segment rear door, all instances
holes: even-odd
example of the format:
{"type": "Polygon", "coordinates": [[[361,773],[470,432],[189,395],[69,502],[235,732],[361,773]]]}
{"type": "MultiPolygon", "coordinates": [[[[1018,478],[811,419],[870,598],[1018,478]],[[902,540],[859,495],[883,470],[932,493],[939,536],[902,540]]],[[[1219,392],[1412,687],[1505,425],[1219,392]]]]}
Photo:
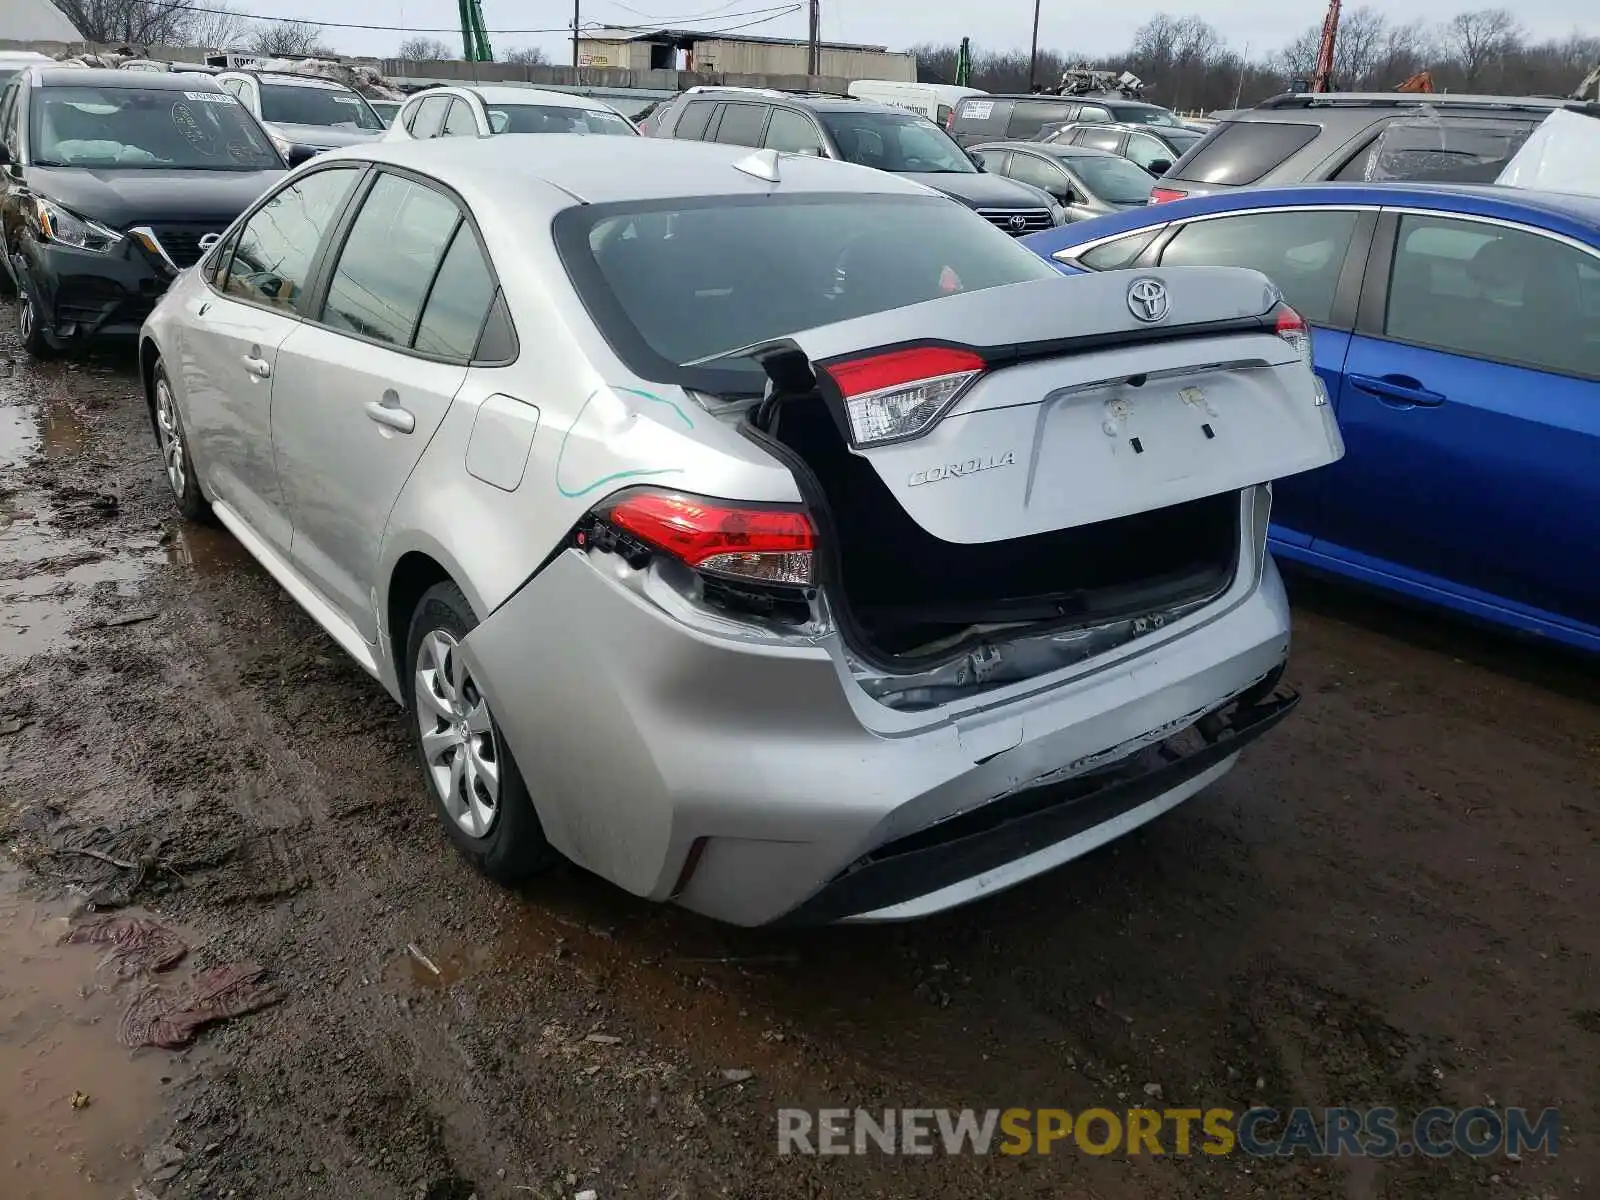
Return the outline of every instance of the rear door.
{"type": "MultiPolygon", "coordinates": [[[[1164,266],[1238,266],[1260,271],[1278,286],[1287,302],[1313,327],[1313,364],[1330,397],[1336,397],[1356,315],[1357,299],[1368,246],[1377,218],[1376,211],[1351,208],[1309,207],[1292,209],[1264,209],[1203,218],[1177,225],[1161,245],[1158,261],[1164,266]]],[[[1318,525],[1326,474],[1319,472],[1284,480],[1274,489],[1273,536],[1297,545],[1309,545],[1318,525]]]]}
{"type": "Polygon", "coordinates": [[[1593,625],[1600,622],[1600,574],[1595,571],[1595,514],[1600,512],[1600,258],[1595,248],[1502,222],[1410,212],[1386,213],[1374,247],[1356,333],[1347,354],[1337,408],[1350,453],[1329,475],[1319,548],[1356,554],[1471,590],[1593,625]]]}
{"type": "Polygon", "coordinates": [[[1238,489],[1325,465],[1343,452],[1331,408],[1314,394],[1298,351],[1262,321],[1267,293],[1260,275],[1235,269],[1159,269],[1133,274],[1084,274],[960,293],[796,334],[792,340],[830,384],[857,454],[868,462],[914,521],[937,538],[958,543],[990,542],[1098,522],[1238,489]],[[953,388],[949,413],[913,434],[874,438],[904,390],[916,407],[953,388]],[[1160,284],[1169,303],[1153,321],[1136,316],[1136,285],[1160,284]],[[1062,339],[1061,305],[1085,315],[1072,339],[1062,339]],[[1223,323],[1237,326],[1210,334],[1184,325],[1223,323]]]}
{"type": "Polygon", "coordinates": [[[466,376],[475,341],[494,291],[480,240],[455,198],[420,178],[387,172],[377,175],[343,237],[320,298],[316,319],[297,328],[279,352],[273,432],[282,485],[293,519],[292,559],[301,573],[371,641],[378,635],[372,600],[381,537],[396,499],[466,376]]]}

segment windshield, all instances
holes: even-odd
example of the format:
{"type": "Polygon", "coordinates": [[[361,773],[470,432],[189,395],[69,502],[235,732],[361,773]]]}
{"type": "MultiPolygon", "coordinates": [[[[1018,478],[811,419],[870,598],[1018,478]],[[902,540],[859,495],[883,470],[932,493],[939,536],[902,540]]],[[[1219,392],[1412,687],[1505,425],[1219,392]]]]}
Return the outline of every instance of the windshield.
{"type": "Polygon", "coordinates": [[[1158,107],[1132,106],[1127,107],[1112,105],[1111,110],[1114,121],[1119,122],[1156,125],[1183,128],[1182,121],[1169,111],[1158,107]]]}
{"type": "Polygon", "coordinates": [[[329,127],[341,126],[374,131],[385,128],[385,123],[359,94],[349,90],[312,85],[269,84],[262,82],[260,88],[263,120],[279,123],[329,127]]]}
{"type": "Polygon", "coordinates": [[[1098,156],[1068,156],[1064,161],[1095,196],[1110,204],[1147,204],[1154,177],[1127,159],[1112,155],[1098,156]]]}
{"type": "Polygon", "coordinates": [[[938,197],[864,194],[749,198],[711,198],[640,205],[592,205],[569,208],[556,219],[556,235],[564,263],[603,333],[622,356],[660,373],[662,360],[675,367],[711,366],[722,372],[760,373],[761,367],[744,355],[708,362],[754,344],[807,329],[969,291],[1051,276],[1049,264],[971,211],[938,197]]]}
{"type": "Polygon", "coordinates": [[[819,113],[820,118],[835,142],[843,158],[850,162],[892,172],[975,173],[977,168],[955,142],[932,122],[914,114],[836,111],[819,113]]]}
{"type": "Polygon", "coordinates": [[[32,113],[32,137],[37,165],[87,167],[176,167],[186,169],[250,171],[281,169],[284,164],[264,133],[233,96],[218,92],[114,87],[53,86],[36,90],[32,113]]]}
{"type": "Polygon", "coordinates": [[[606,110],[553,105],[495,105],[487,109],[494,133],[564,133],[635,136],[637,132],[626,120],[616,113],[606,110]]]}

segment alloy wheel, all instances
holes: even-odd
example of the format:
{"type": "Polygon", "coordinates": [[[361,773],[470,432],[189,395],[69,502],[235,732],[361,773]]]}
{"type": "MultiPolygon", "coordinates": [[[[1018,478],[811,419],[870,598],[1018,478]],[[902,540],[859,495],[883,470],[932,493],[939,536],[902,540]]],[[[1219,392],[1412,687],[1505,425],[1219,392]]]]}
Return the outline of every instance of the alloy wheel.
{"type": "Polygon", "coordinates": [[[486,698],[479,691],[468,670],[457,639],[444,630],[432,630],[421,640],[414,683],[415,705],[429,777],[446,810],[463,832],[478,840],[487,836],[496,820],[500,791],[500,759],[486,698]]]}
{"type": "Polygon", "coordinates": [[[164,378],[158,378],[155,387],[155,410],[158,439],[167,476],[174,495],[182,499],[186,484],[186,460],[179,422],[169,384],[164,378]]]}
{"type": "Polygon", "coordinates": [[[32,339],[34,322],[31,297],[24,293],[18,297],[18,306],[19,310],[18,321],[19,334],[24,344],[32,339]]]}

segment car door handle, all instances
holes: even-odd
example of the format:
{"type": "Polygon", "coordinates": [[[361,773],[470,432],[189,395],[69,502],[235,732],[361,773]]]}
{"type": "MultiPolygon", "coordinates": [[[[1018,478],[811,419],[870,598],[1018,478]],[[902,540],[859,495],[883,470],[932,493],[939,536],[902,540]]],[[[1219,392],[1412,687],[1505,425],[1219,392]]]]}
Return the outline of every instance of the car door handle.
{"type": "Polygon", "coordinates": [[[365,412],[369,418],[380,425],[404,434],[411,434],[415,427],[415,419],[412,413],[400,406],[397,393],[391,390],[385,393],[383,402],[368,402],[365,406],[365,412]]]}
{"type": "Polygon", "coordinates": [[[247,353],[241,359],[246,369],[251,375],[261,379],[268,379],[271,374],[271,366],[265,359],[247,353]]]}
{"type": "Polygon", "coordinates": [[[1348,377],[1350,383],[1357,389],[1375,396],[1384,402],[1404,406],[1420,406],[1431,407],[1441,405],[1446,398],[1444,394],[1427,389],[1417,379],[1402,375],[1388,375],[1377,377],[1356,374],[1348,377]]]}

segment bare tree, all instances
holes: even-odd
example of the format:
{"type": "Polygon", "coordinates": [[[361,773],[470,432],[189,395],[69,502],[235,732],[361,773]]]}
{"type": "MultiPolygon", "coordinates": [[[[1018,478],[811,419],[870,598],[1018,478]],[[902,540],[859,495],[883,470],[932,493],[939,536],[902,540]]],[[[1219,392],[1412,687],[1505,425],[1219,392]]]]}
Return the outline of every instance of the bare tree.
{"type": "Polygon", "coordinates": [[[549,60],[544,50],[534,46],[513,48],[502,55],[502,61],[508,63],[529,66],[535,66],[548,65],[549,60]]]}
{"type": "Polygon", "coordinates": [[[329,48],[321,42],[321,28],[300,22],[286,21],[261,22],[249,34],[246,43],[251,52],[266,57],[301,58],[330,54],[329,48]]]}
{"type": "Polygon", "coordinates": [[[1388,29],[1386,18],[1374,8],[1365,5],[1343,14],[1335,44],[1334,63],[1334,78],[1341,86],[1354,87],[1370,84],[1375,66],[1382,55],[1388,29]]]}
{"type": "Polygon", "coordinates": [[[177,38],[186,44],[205,49],[230,49],[240,46],[252,32],[252,24],[247,17],[223,4],[215,3],[206,6],[212,11],[202,12],[191,11],[183,14],[188,18],[176,33],[177,38]]]}
{"type": "Polygon", "coordinates": [[[55,4],[72,22],[86,40],[106,45],[140,46],[173,42],[191,14],[174,7],[170,0],[55,0],[55,4]]]}
{"type": "Polygon", "coordinates": [[[1469,88],[1479,85],[1489,68],[1504,59],[1508,52],[1522,40],[1521,26],[1508,9],[1484,9],[1460,13],[1444,26],[1441,39],[1460,70],[1463,85],[1469,88]]]}
{"type": "Polygon", "coordinates": [[[457,57],[446,43],[440,39],[417,36],[403,40],[398,47],[396,57],[401,60],[414,62],[443,61],[457,57]]]}

